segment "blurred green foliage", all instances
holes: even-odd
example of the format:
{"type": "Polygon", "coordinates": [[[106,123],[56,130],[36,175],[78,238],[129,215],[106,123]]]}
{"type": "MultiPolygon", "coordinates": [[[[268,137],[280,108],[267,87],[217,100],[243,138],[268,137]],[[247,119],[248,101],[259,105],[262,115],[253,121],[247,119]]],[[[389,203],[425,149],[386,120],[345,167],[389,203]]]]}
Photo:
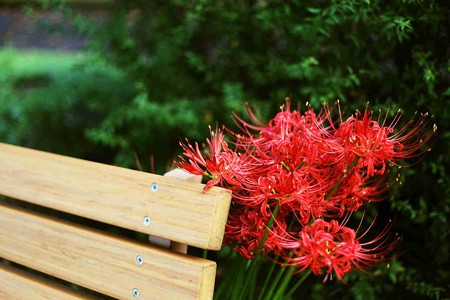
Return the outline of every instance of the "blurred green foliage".
{"type": "MultiPolygon", "coordinates": [[[[404,114],[403,125],[417,110],[435,115],[438,131],[432,150],[425,159],[411,169],[401,170],[402,181],[389,201],[381,204],[380,215],[388,217],[397,214],[395,228],[403,238],[399,255],[388,267],[384,265],[368,274],[353,273],[348,278],[349,285],[331,282],[323,284],[316,278],[307,280],[300,290],[300,295],[317,299],[386,299],[423,298],[438,299],[450,297],[449,229],[450,197],[449,155],[450,141],[450,108],[448,104],[450,93],[450,3],[446,1],[395,0],[287,1],[186,1],[178,0],[158,1],[131,0],[112,2],[108,19],[100,24],[91,23],[69,8],[62,9],[66,20],[73,20],[80,33],[90,35],[91,48],[96,54],[77,59],[75,64],[67,56],[60,60],[62,71],[42,72],[37,68],[27,66],[23,72],[7,70],[12,58],[0,56],[2,87],[0,91],[0,139],[8,142],[135,167],[133,152],[147,165],[150,155],[154,155],[158,173],[176,156],[179,140],[184,137],[202,141],[207,134],[207,125],[224,124],[232,127],[231,112],[243,115],[242,103],[247,101],[264,120],[274,115],[287,96],[301,103],[308,101],[318,109],[323,102],[339,100],[348,113],[357,107],[363,110],[368,100],[372,109],[391,107],[391,114],[401,108],[404,114]],[[31,80],[33,89],[21,87],[31,80]]],[[[44,1],[48,9],[59,6],[58,1],[44,1]]],[[[58,61],[58,56],[52,55],[44,61],[58,61]]]]}
{"type": "MultiPolygon", "coordinates": [[[[95,64],[89,63],[92,59],[85,55],[72,55],[55,52],[46,52],[36,51],[26,52],[11,48],[5,48],[0,51],[0,117],[2,121],[0,125],[0,139],[6,142],[59,153],[98,160],[105,160],[104,153],[112,152],[104,147],[95,145],[88,139],[86,131],[97,126],[110,112],[110,108],[132,96],[134,90],[132,84],[124,79],[124,75],[116,69],[109,65],[103,64],[97,59],[95,64]]],[[[107,160],[111,161],[112,155],[107,160]]]]}

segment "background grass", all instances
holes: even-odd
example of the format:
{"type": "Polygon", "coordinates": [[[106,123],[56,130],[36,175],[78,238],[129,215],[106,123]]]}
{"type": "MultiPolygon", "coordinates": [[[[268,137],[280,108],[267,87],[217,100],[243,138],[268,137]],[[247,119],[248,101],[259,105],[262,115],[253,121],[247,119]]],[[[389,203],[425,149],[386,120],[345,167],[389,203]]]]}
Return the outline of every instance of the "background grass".
{"type": "Polygon", "coordinates": [[[109,152],[102,146],[97,146],[88,139],[86,132],[101,122],[107,115],[109,106],[127,97],[133,86],[125,79],[124,74],[112,66],[101,62],[97,58],[93,64],[94,57],[84,53],[66,53],[54,51],[29,51],[16,49],[9,47],[0,50],[0,63],[2,67],[0,74],[0,116],[2,120],[0,127],[0,137],[7,142],[69,155],[111,162],[112,157],[104,154],[109,152]]]}

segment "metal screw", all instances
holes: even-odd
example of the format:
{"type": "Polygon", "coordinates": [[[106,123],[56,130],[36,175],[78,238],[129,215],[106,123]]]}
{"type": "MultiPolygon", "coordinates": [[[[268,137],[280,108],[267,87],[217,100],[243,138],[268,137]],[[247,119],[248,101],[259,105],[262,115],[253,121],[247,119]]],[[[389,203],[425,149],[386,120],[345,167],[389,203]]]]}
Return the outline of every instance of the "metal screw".
{"type": "Polygon", "coordinates": [[[155,182],[151,184],[151,191],[154,192],[158,191],[158,184],[155,182]]]}
{"type": "Polygon", "coordinates": [[[143,257],[140,255],[139,254],[136,258],[136,262],[138,265],[142,265],[143,263],[143,257]]]}
{"type": "Polygon", "coordinates": [[[146,224],[146,226],[150,224],[151,220],[152,219],[148,216],[145,216],[143,220],[144,224],[145,226],[146,224]]]}
{"type": "Polygon", "coordinates": [[[135,287],[132,291],[132,294],[134,298],[138,298],[140,294],[138,289],[136,288],[135,287]]]}

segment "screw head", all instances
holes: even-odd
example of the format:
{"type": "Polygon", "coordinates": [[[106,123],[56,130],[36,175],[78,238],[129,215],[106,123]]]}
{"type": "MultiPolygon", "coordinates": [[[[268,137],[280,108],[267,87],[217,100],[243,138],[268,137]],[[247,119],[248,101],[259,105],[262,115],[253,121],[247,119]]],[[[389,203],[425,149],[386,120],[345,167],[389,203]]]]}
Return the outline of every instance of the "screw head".
{"type": "Polygon", "coordinates": [[[135,287],[132,291],[132,294],[134,298],[138,298],[140,293],[139,294],[139,290],[136,288],[135,287]]]}
{"type": "Polygon", "coordinates": [[[142,265],[144,260],[143,261],[143,257],[141,255],[137,255],[136,259],[136,263],[139,265],[142,265]]]}
{"type": "Polygon", "coordinates": [[[149,216],[145,216],[143,219],[144,225],[148,226],[151,222],[151,218],[149,216]]]}
{"type": "Polygon", "coordinates": [[[155,182],[151,184],[151,191],[154,192],[158,191],[158,183],[155,182]]]}

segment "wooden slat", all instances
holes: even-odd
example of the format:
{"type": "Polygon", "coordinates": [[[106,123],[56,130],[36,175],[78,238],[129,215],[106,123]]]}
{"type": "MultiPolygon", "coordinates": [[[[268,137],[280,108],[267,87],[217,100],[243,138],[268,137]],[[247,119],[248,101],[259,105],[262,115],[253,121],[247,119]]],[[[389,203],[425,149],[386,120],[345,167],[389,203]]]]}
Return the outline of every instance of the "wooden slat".
{"type": "Polygon", "coordinates": [[[219,188],[212,188],[204,193],[202,184],[191,182],[82,160],[0,143],[0,194],[118,226],[165,238],[174,241],[206,249],[218,250],[221,246],[231,198],[229,191],[219,188]],[[144,225],[143,218],[148,215],[151,219],[150,225],[144,225]],[[150,187],[154,182],[158,184],[158,191],[152,191],[150,187]]]}
{"type": "Polygon", "coordinates": [[[134,288],[139,290],[139,299],[208,299],[212,297],[216,266],[215,262],[170,251],[149,245],[140,244],[76,226],[0,204],[0,256],[4,258],[62,279],[119,299],[133,299],[132,292],[134,288]],[[143,264],[137,264],[136,258],[139,254],[143,257],[143,264]]]}
{"type": "Polygon", "coordinates": [[[19,270],[16,268],[0,264],[0,299],[29,300],[31,299],[36,300],[55,300],[53,299],[66,300],[95,299],[75,292],[67,288],[50,282],[38,277],[19,270]]]}
{"type": "MultiPolygon", "coordinates": [[[[169,248],[174,251],[187,254],[188,245],[186,244],[176,242],[172,241],[162,238],[150,235],[149,235],[148,239],[151,244],[161,246],[167,248],[169,248]]],[[[201,175],[194,175],[187,172],[179,168],[177,168],[165,173],[164,176],[181,179],[189,181],[201,183],[202,177],[201,175]]]]}
{"type": "MultiPolygon", "coordinates": [[[[181,179],[193,182],[201,183],[202,179],[202,175],[194,175],[187,172],[179,168],[170,171],[164,174],[164,176],[181,179]]],[[[187,253],[188,248],[187,244],[171,241],[170,244],[170,249],[171,249],[177,252],[183,253],[187,253]]],[[[149,235],[149,239],[150,241],[150,237],[149,235]]]]}

